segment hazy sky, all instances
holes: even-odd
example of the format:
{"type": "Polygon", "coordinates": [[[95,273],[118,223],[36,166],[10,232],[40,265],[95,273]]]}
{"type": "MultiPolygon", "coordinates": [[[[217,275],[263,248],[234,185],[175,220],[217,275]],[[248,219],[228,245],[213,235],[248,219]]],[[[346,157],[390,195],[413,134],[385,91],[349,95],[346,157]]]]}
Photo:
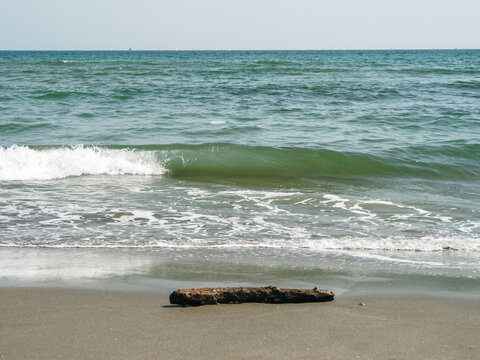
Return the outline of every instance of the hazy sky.
{"type": "Polygon", "coordinates": [[[480,0],[277,0],[74,0],[0,0],[0,49],[126,49],[130,48],[137,49],[271,49],[420,48],[480,48],[480,0]]]}

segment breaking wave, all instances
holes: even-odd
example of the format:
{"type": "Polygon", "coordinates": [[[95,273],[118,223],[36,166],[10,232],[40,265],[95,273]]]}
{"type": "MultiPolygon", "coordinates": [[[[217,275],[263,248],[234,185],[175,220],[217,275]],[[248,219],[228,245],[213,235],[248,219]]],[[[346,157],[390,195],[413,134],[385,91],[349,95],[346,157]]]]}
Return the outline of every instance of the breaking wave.
{"type": "Polygon", "coordinates": [[[179,144],[128,147],[124,146],[110,146],[102,147],[92,146],[34,147],[22,146],[0,147],[0,180],[46,180],[85,175],[123,175],[127,174],[144,175],[164,175],[181,178],[309,178],[332,177],[408,177],[434,179],[474,179],[480,177],[480,165],[477,160],[480,155],[480,144],[463,144],[438,148],[427,147],[420,149],[416,147],[397,149],[380,155],[354,152],[341,152],[325,149],[283,148],[222,144],[180,145],[179,144]]]}
{"type": "Polygon", "coordinates": [[[166,171],[159,163],[154,160],[154,154],[149,152],[137,152],[129,149],[113,150],[96,147],[87,147],[80,145],[69,147],[38,149],[14,145],[7,148],[0,147],[0,180],[6,181],[13,180],[45,180],[58,179],[73,176],[108,174],[109,175],[130,174],[151,175],[162,174],[166,171]]]}

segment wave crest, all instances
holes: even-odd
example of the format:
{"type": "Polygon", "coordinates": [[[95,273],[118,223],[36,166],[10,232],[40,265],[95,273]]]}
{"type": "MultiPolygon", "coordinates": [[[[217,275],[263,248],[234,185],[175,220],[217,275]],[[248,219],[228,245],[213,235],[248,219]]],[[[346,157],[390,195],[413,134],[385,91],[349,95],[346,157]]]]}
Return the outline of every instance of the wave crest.
{"type": "Polygon", "coordinates": [[[33,149],[29,147],[13,145],[7,148],[0,147],[0,180],[6,181],[17,180],[47,180],[64,178],[72,176],[108,174],[113,175],[129,174],[150,175],[162,174],[166,171],[159,163],[154,160],[155,156],[153,152],[140,152],[130,149],[108,149],[96,147],[85,147],[81,145],[67,147],[44,149],[33,149]]]}

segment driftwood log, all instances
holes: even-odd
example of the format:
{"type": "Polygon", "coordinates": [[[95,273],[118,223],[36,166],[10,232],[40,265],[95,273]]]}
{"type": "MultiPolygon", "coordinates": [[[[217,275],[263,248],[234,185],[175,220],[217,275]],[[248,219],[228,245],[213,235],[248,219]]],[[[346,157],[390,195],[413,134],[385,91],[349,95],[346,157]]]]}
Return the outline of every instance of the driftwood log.
{"type": "Polygon", "coordinates": [[[170,303],[185,306],[195,306],[219,304],[234,304],[251,302],[262,303],[291,303],[322,302],[334,300],[334,293],[327,290],[307,289],[282,289],[272,286],[266,287],[223,287],[211,288],[181,289],[173,292],[170,296],[170,303]]]}

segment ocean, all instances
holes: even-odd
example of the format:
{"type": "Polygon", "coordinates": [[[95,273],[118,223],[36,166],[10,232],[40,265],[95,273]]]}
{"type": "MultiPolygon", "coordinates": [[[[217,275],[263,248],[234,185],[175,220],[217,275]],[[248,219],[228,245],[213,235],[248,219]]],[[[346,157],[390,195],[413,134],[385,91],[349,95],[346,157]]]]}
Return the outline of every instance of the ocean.
{"type": "Polygon", "coordinates": [[[379,51],[0,51],[0,258],[1,283],[53,285],[60,282],[106,286],[113,283],[150,288],[166,283],[173,288],[179,285],[238,284],[331,287],[338,293],[368,284],[378,288],[424,288],[480,294],[480,50],[379,51]]]}

